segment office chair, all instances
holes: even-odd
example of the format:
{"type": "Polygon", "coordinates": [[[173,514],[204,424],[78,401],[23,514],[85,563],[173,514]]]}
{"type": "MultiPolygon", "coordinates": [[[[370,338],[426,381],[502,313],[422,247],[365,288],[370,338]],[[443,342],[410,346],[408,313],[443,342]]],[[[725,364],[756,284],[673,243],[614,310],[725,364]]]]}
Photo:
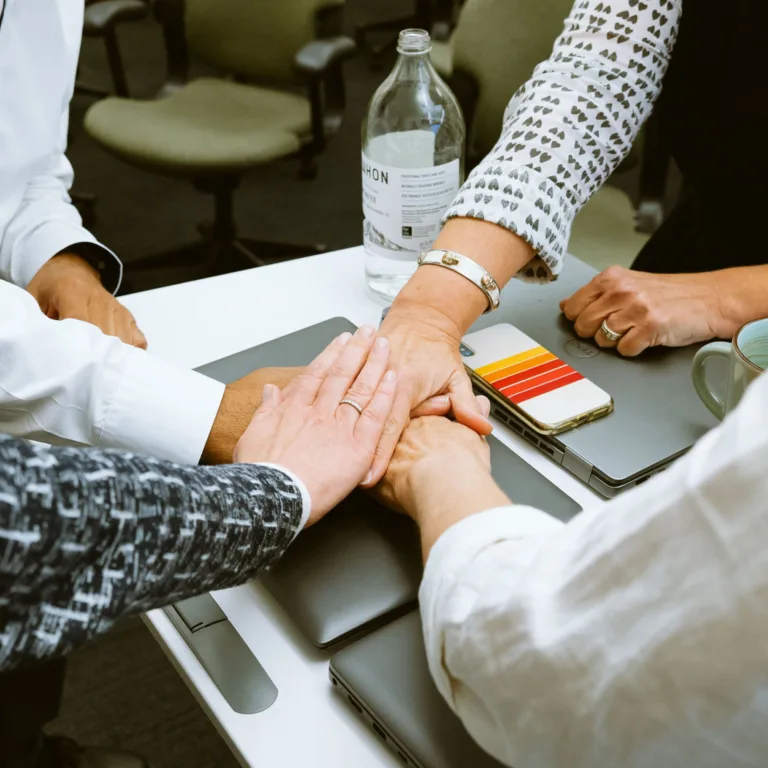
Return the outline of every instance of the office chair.
{"type": "Polygon", "coordinates": [[[214,198],[214,223],[203,230],[204,242],[130,263],[129,270],[184,268],[200,276],[262,265],[270,258],[288,258],[321,251],[324,247],[285,243],[273,243],[237,237],[233,212],[233,194],[246,171],[292,156],[300,157],[302,177],[311,178],[316,174],[316,157],[341,123],[345,102],[342,62],[355,53],[353,40],[340,35],[343,0],[162,0],[154,0],[155,16],[162,26],[167,56],[167,81],[156,100],[109,98],[92,105],[85,117],[85,130],[105,149],[127,163],[151,173],[188,180],[214,198]],[[227,75],[187,79],[190,54],[227,75]]]}
{"type": "MultiPolygon", "coordinates": [[[[118,26],[127,22],[143,20],[148,15],[149,9],[148,0],[87,0],[84,16],[83,36],[89,38],[104,38],[108,65],[113,85],[113,93],[118,96],[129,97],[129,91],[117,35],[118,26]]],[[[78,80],[75,87],[77,92],[97,98],[104,98],[110,95],[110,90],[78,80]]]]}
{"type": "Polygon", "coordinates": [[[419,28],[434,32],[436,25],[440,30],[439,34],[443,35],[453,27],[457,7],[464,0],[414,0],[414,10],[410,15],[355,25],[355,40],[359,48],[368,48],[372,55],[372,67],[377,68],[381,63],[381,55],[396,44],[399,31],[406,28],[419,28]],[[394,34],[382,44],[366,46],[369,33],[392,31],[394,34]]]}
{"type": "MultiPolygon", "coordinates": [[[[556,37],[561,33],[564,21],[573,6],[573,0],[466,0],[460,12],[455,29],[447,41],[433,41],[431,57],[436,69],[448,82],[461,104],[467,126],[466,169],[471,170],[491,149],[498,139],[506,106],[514,93],[531,75],[535,66],[549,57],[556,37]]],[[[619,172],[630,170],[641,162],[641,204],[636,211],[628,195],[617,187],[607,184],[595,194],[574,220],[569,251],[599,269],[615,264],[629,265],[660,221],[659,189],[666,175],[666,166],[658,140],[658,131],[648,131],[647,152],[641,153],[642,137],[619,168],[619,172]]]]}

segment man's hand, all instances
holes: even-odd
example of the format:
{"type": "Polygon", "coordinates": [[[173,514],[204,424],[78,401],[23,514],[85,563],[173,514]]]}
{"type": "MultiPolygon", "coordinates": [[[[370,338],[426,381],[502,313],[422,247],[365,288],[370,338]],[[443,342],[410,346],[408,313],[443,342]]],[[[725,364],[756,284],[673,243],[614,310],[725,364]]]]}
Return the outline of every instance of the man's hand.
{"type": "Polygon", "coordinates": [[[143,349],[147,347],[146,339],[138,327],[132,314],[102,286],[98,272],[77,255],[64,253],[55,256],[42,266],[26,288],[35,299],[45,315],[54,320],[78,319],[96,326],[108,335],[115,336],[124,342],[143,349]]]}
{"type": "Polygon", "coordinates": [[[481,410],[474,395],[459,352],[460,332],[454,323],[440,311],[408,301],[397,300],[383,322],[379,333],[391,342],[390,365],[398,375],[398,392],[388,425],[380,441],[374,465],[371,484],[375,484],[383,475],[403,430],[411,417],[430,415],[443,415],[452,412],[456,420],[483,435],[491,433],[491,425],[481,410]]]}
{"type": "Polygon", "coordinates": [[[720,296],[721,288],[716,273],[666,275],[638,272],[618,267],[611,267],[598,275],[568,299],[559,304],[567,318],[575,323],[575,330],[583,338],[593,337],[601,347],[616,347],[619,353],[625,356],[635,356],[652,346],[680,347],[717,337],[723,325],[720,296]],[[601,330],[602,321],[613,331],[624,335],[617,342],[609,340],[601,330]]]}
{"type": "Polygon", "coordinates": [[[254,371],[227,386],[215,420],[201,458],[202,464],[220,464],[232,462],[234,450],[240,438],[250,423],[255,412],[261,405],[264,386],[271,383],[282,390],[304,370],[301,366],[292,368],[265,368],[254,371]]]}

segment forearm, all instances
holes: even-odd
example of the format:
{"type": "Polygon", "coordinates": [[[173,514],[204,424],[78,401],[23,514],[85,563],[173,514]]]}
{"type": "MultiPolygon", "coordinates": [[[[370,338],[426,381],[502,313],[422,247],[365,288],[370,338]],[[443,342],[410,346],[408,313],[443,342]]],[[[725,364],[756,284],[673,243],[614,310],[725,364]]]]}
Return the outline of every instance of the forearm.
{"type": "Polygon", "coordinates": [[[225,588],[251,579],[284,552],[302,525],[306,511],[300,487],[289,476],[274,468],[246,465],[212,468],[186,467],[116,452],[38,446],[0,437],[0,576],[5,604],[0,627],[0,668],[62,654],[109,628],[119,617],[144,611],[214,589],[225,588]]]}
{"type": "Polygon", "coordinates": [[[739,267],[704,274],[699,278],[706,280],[712,288],[716,300],[714,307],[716,314],[713,330],[718,338],[730,339],[742,325],[748,322],[768,316],[768,265],[739,267]]]}
{"type": "Polygon", "coordinates": [[[465,519],[486,510],[509,505],[510,501],[483,467],[460,466],[449,472],[435,472],[428,469],[414,473],[413,509],[408,510],[418,523],[421,537],[423,556],[425,563],[433,546],[448,529],[465,519]]]}
{"type": "MultiPolygon", "coordinates": [[[[462,276],[447,269],[428,265],[419,268],[395,300],[392,311],[398,313],[413,313],[418,316],[431,314],[444,317],[447,327],[459,339],[488,307],[486,295],[471,282],[462,276]]],[[[472,259],[485,268],[502,288],[535,254],[529,244],[510,231],[494,224],[468,218],[457,218],[447,222],[434,244],[435,249],[454,250],[472,259]]]]}

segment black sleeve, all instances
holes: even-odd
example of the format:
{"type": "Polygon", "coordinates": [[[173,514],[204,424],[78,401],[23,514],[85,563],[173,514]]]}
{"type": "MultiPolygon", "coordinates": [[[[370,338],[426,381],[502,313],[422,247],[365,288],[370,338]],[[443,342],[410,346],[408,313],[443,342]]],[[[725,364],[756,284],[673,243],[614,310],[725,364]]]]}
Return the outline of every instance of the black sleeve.
{"type": "Polygon", "coordinates": [[[119,617],[145,611],[211,590],[244,583],[280,557],[296,535],[303,516],[301,489],[281,470],[258,466],[187,467],[123,452],[45,446],[0,436],[0,671],[25,662],[59,656],[110,628],[119,617]]]}

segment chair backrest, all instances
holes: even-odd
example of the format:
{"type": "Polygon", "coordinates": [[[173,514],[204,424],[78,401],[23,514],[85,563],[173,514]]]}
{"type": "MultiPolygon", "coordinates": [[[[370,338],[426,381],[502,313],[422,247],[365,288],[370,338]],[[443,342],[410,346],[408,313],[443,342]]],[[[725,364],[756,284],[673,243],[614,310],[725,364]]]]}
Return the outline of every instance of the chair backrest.
{"type": "Polygon", "coordinates": [[[343,4],[346,0],[185,0],[185,28],[187,43],[191,52],[203,61],[230,72],[249,77],[288,81],[295,79],[293,67],[294,57],[299,49],[316,38],[316,25],[318,13],[323,9],[337,7],[343,4]]]}
{"type": "Polygon", "coordinates": [[[473,153],[484,156],[498,140],[504,111],[513,94],[529,77],[537,64],[549,57],[555,40],[563,28],[563,24],[573,5],[573,0],[466,0],[451,39],[454,71],[464,71],[476,81],[479,88],[479,96],[469,142],[473,153]]]}

